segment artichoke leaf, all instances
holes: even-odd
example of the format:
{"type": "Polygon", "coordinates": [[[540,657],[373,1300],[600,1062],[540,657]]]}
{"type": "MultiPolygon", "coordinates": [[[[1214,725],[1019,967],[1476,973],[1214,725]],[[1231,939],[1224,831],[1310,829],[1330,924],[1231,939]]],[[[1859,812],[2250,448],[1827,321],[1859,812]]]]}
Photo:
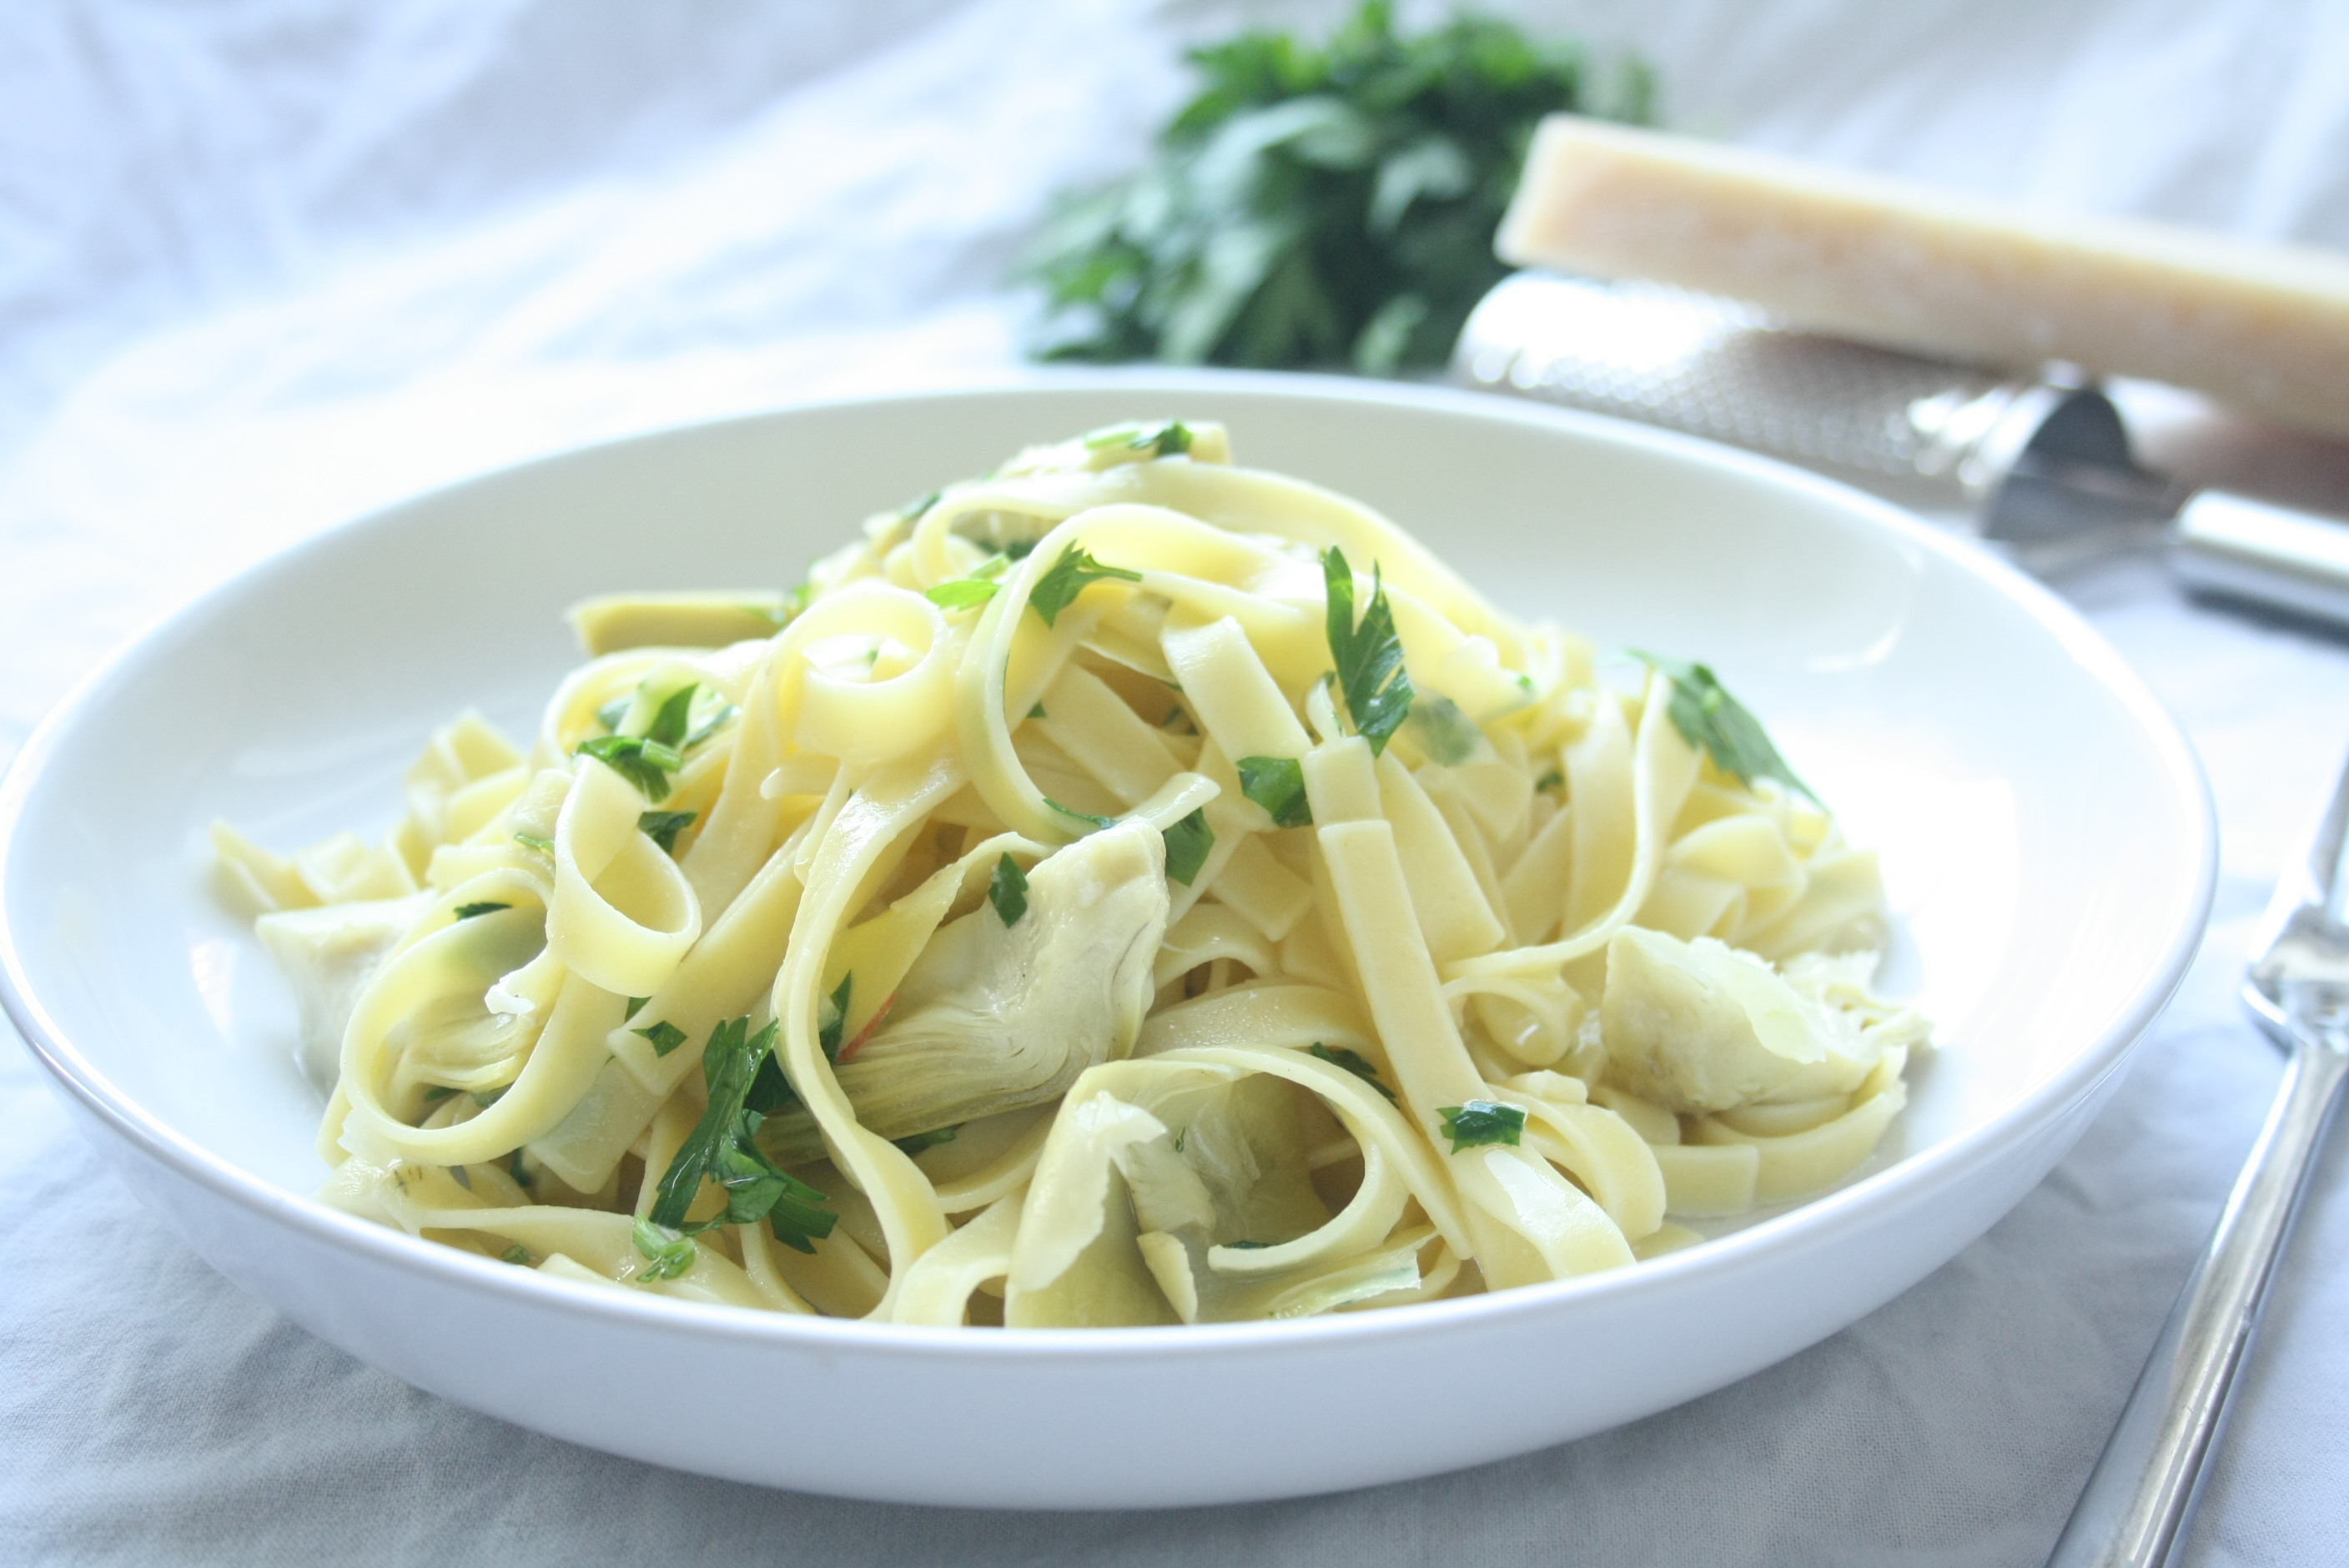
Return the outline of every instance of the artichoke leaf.
{"type": "Polygon", "coordinates": [[[1145,824],[1130,821],[1088,836],[1046,857],[1027,876],[1027,911],[1010,926],[987,903],[942,927],[906,972],[887,1017],[835,1071],[863,1125],[886,1138],[903,1137],[1059,1099],[1090,1068],[1130,1053],[1152,995],[1151,965],[1164,936],[1169,907],[1161,834],[1145,824]]]}

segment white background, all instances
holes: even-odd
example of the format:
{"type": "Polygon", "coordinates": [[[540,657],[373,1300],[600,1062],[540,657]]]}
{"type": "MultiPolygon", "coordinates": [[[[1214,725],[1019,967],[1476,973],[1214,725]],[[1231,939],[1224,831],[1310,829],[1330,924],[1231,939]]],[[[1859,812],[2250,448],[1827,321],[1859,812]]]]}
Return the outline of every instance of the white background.
{"type": "MultiPolygon", "coordinates": [[[[0,12],[0,761],[90,663],[150,617],[286,540],[400,495],[579,440],[815,396],[996,379],[1013,372],[1028,303],[1001,278],[1056,189],[1130,168],[1185,88],[1174,50],[1247,18],[1320,23],[1339,8],[1079,0],[19,0],[0,12]]],[[[1140,1516],[993,1516],[834,1502],[677,1476],[539,1439],[416,1393],[313,1341],[196,1264],[94,1162],[19,1050],[0,1054],[0,1561],[81,1562],[1504,1563],[2037,1563],[2046,1553],[2261,1118],[2278,1069],[2232,1004],[2245,928],[2349,746],[2349,643],[2179,602],[2152,566],[2136,563],[2068,584],[2189,726],[2220,797],[2226,864],[2209,950],[2116,1104],[2050,1181],[1976,1247],[1859,1326],[1743,1385],[1620,1431],[1464,1475],[1307,1502],[1140,1516]]],[[[2121,211],[2349,249],[2349,9],[2309,0],[1589,1],[1506,7],[1653,59],[1675,127],[2057,208],[2121,211]]],[[[2189,1560],[2199,1563],[2348,1563],[2339,1499],[2349,1452],[2349,1152],[2325,1163],[2189,1560]]],[[[2158,430],[2155,452],[2189,469],[2349,507],[2344,453],[2188,417],[2158,430]]],[[[816,1441],[779,1411],[712,1411],[752,1441],[816,1441]]]]}

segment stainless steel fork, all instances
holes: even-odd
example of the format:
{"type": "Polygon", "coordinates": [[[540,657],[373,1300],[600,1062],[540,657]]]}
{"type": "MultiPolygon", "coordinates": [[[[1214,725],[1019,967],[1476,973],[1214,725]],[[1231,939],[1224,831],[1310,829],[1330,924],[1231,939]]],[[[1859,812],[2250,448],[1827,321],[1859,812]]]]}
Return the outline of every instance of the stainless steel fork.
{"type": "Polygon", "coordinates": [[[2190,1276],[2050,1561],[2050,1568],[2152,1568],[2168,1562],[2182,1542],[2226,1416],[2230,1394],[2247,1357],[2271,1283],[2349,1065],[2349,783],[2346,768],[2304,856],[2279,882],[2244,981],[2242,1001],[2264,1030],[2289,1055],[2283,1079],[2269,1118],[2226,1203],[2205,1253],[2190,1276]]]}

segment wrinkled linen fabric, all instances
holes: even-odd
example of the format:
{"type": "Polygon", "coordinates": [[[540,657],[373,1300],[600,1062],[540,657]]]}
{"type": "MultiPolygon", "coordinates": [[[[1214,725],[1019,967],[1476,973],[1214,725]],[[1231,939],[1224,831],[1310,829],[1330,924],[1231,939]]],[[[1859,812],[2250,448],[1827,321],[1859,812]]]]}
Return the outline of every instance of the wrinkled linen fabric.
{"type": "MultiPolygon", "coordinates": [[[[0,12],[0,759],[109,647],[210,583],[335,520],[481,469],[589,439],[802,398],[1008,379],[1031,304],[1001,279],[1056,190],[1128,168],[1185,87],[1174,51],[1245,18],[1320,24],[1337,6],[1051,0],[822,0],[787,5],[607,0],[227,0],[212,5],[28,0],[0,12]]],[[[2349,642],[2184,602],[2142,562],[2062,584],[2178,714],[2206,761],[2225,835],[2223,876],[2206,950],[2111,1106],[2042,1188],[1940,1273],[1847,1331],[1742,1384],[1614,1432],[1469,1472],[1322,1499],[1164,1513],[993,1515],[835,1501],[682,1476],[543,1439],[410,1389],[315,1340],[209,1272],[141,1210],[77,1135],[27,1052],[0,1055],[0,1560],[11,1563],[807,1563],[2027,1564],[2042,1562],[2265,1111],[2280,1067],[2233,1000],[2249,928],[2349,744],[2349,642]]],[[[1896,8],[1847,0],[1596,0],[1508,7],[1656,61],[1671,123],[1708,134],[2061,208],[2126,211],[2349,249],[2349,11],[2286,0],[1926,0],[1896,8]]],[[[2187,1560],[2197,1564],[2349,1563],[2338,1500],[2349,1454],[2349,1139],[2323,1162],[2187,1560]]],[[[2238,480],[2291,470],[2302,495],[2349,510],[2343,453],[2213,429],[2170,449],[2238,480]]]]}

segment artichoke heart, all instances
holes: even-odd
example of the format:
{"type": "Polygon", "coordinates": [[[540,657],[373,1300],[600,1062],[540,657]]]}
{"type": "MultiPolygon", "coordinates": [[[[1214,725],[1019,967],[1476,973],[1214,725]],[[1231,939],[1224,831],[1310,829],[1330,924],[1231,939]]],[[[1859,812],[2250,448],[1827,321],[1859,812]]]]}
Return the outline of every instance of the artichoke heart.
{"type": "Polygon", "coordinates": [[[1686,943],[1661,932],[1626,926],[1609,942],[1600,1027],[1611,1077],[1641,1098],[1684,1114],[1728,1109],[1778,1091],[1828,1054],[1830,1026],[1818,1006],[1798,995],[1765,964],[1707,937],[1686,943]]]}
{"type": "Polygon", "coordinates": [[[432,903],[435,895],[428,892],[398,898],[284,910],[262,915],[254,923],[258,938],[285,978],[296,1004],[300,1035],[299,1062],[306,1077],[324,1088],[337,1079],[343,1037],[359,995],[385,955],[432,903]]]}
{"type": "Polygon", "coordinates": [[[1169,915],[1163,838],[1145,823],[1129,821],[1091,835],[1042,860],[1028,876],[1026,911],[1009,926],[987,904],[942,928],[906,974],[885,1024],[837,1068],[838,1079],[864,1125],[885,1137],[900,1137],[1059,1099],[1087,1068],[1130,1053],[1152,995],[1151,973],[1169,915]]]}

